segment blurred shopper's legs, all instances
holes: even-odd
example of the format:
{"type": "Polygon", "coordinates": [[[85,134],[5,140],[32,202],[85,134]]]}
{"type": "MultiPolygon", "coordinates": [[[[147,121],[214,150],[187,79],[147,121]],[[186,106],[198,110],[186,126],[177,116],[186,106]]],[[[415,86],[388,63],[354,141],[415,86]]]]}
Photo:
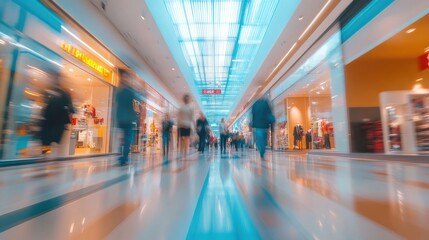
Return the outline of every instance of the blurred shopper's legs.
{"type": "Polygon", "coordinates": [[[256,128],[255,130],[255,134],[257,150],[259,151],[261,159],[264,159],[265,152],[267,141],[267,139],[268,129],[260,128],[256,128]]]}
{"type": "Polygon", "coordinates": [[[170,137],[167,135],[163,135],[163,156],[166,158],[168,158],[169,146],[170,141],[170,137]]]}
{"type": "Polygon", "coordinates": [[[203,153],[205,149],[206,141],[206,135],[204,134],[200,134],[199,137],[199,144],[198,151],[203,153]]]}
{"type": "Polygon", "coordinates": [[[181,151],[183,155],[183,157],[186,157],[188,153],[189,144],[189,140],[191,129],[187,128],[179,128],[180,136],[181,136],[180,141],[181,147],[181,151]]]}
{"type": "Polygon", "coordinates": [[[119,160],[120,165],[124,165],[128,163],[131,143],[132,143],[133,135],[133,131],[131,127],[126,127],[128,128],[122,128],[123,136],[123,140],[121,152],[122,154],[119,160]]]}
{"type": "Polygon", "coordinates": [[[227,152],[226,151],[226,142],[227,138],[225,134],[221,134],[220,137],[221,144],[220,142],[221,148],[221,153],[227,152]]]}

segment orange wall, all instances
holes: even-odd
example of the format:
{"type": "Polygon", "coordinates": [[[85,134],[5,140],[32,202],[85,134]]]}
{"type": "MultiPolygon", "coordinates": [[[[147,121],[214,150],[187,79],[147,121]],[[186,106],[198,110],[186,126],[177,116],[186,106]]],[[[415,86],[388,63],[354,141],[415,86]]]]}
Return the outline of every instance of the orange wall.
{"type": "Polygon", "coordinates": [[[379,106],[379,93],[384,91],[403,90],[411,90],[416,82],[414,81],[419,78],[425,79],[419,83],[425,88],[429,88],[429,70],[419,71],[418,67],[419,67],[417,59],[386,60],[370,59],[361,58],[345,66],[346,88],[347,103],[348,107],[375,107],[379,106]]]}

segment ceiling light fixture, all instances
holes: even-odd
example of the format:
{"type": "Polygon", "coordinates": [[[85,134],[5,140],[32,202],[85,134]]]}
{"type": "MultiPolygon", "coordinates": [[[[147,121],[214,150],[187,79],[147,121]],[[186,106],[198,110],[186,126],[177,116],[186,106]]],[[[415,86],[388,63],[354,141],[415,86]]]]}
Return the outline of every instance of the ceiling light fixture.
{"type": "Polygon", "coordinates": [[[323,7],[312,21],[301,35],[298,39],[299,40],[301,40],[306,34],[309,30],[314,24],[326,9],[332,1],[333,0],[329,0],[323,7]]]}
{"type": "Polygon", "coordinates": [[[145,20],[145,17],[143,16],[140,17],[142,18],[140,19],[145,20]]]}
{"type": "Polygon", "coordinates": [[[171,68],[172,71],[175,71],[175,68],[171,68]]]}
{"type": "MultiPolygon", "coordinates": [[[[316,16],[305,30],[298,39],[298,41],[302,39],[302,38],[313,25],[316,21],[330,4],[332,0],[329,0],[323,7],[316,16]]],[[[295,42],[289,50],[281,60],[276,66],[272,72],[265,82],[267,82],[270,78],[272,74],[276,71],[283,62],[289,55],[296,46],[297,44],[297,42],[295,42]]]]}
{"type": "MultiPolygon", "coordinates": [[[[297,44],[297,42],[295,42],[289,50],[281,60],[276,66],[272,72],[271,72],[270,76],[279,68],[282,63],[289,55],[296,46],[297,44]]],[[[271,78],[269,77],[264,81],[266,82],[271,78]]]]}
{"type": "Polygon", "coordinates": [[[318,91],[315,93],[319,95],[321,93],[318,91]]]}
{"type": "Polygon", "coordinates": [[[304,18],[305,17],[301,16],[297,19],[300,21],[304,19],[304,18]]]}
{"type": "Polygon", "coordinates": [[[405,31],[407,32],[405,33],[409,34],[415,31],[416,29],[417,28],[412,28],[405,31]]]}
{"type": "Polygon", "coordinates": [[[416,79],[416,82],[419,82],[423,80],[423,78],[420,78],[416,79]]]}
{"type": "Polygon", "coordinates": [[[70,67],[69,71],[72,72],[75,70],[71,68],[70,67]]]}

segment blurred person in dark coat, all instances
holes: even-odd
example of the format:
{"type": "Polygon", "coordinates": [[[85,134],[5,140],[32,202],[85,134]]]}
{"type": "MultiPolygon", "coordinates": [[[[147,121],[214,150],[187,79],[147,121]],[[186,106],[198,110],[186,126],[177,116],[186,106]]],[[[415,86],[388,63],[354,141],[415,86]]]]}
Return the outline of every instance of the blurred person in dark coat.
{"type": "MultiPolygon", "coordinates": [[[[42,116],[40,137],[42,142],[42,154],[52,153],[51,144],[60,144],[61,139],[66,129],[67,125],[71,123],[71,114],[75,113],[72,103],[71,97],[69,93],[61,87],[58,83],[59,79],[54,80],[56,83],[54,87],[46,91],[46,105],[42,112],[42,116]]],[[[53,154],[53,157],[59,157],[54,155],[58,153],[53,154]]]]}
{"type": "Polygon", "coordinates": [[[196,123],[197,133],[199,137],[198,151],[201,153],[204,153],[206,142],[207,137],[209,132],[209,127],[208,122],[203,113],[200,113],[200,117],[198,118],[196,123]]]}
{"type": "Polygon", "coordinates": [[[120,84],[116,93],[116,119],[118,128],[123,132],[123,138],[121,144],[121,156],[119,159],[119,164],[122,166],[128,164],[129,158],[130,148],[133,138],[133,129],[138,118],[136,111],[134,109],[134,101],[137,97],[137,94],[134,90],[130,85],[132,80],[132,76],[129,70],[123,69],[119,69],[120,84]]]}
{"type": "Polygon", "coordinates": [[[254,128],[255,139],[257,148],[260,154],[261,160],[265,160],[265,151],[268,139],[268,130],[273,123],[275,122],[275,118],[272,112],[271,106],[270,105],[268,99],[264,98],[259,98],[253,105],[251,110],[252,114],[251,127],[254,128]]]}
{"type": "Polygon", "coordinates": [[[220,124],[219,124],[220,142],[220,146],[221,154],[224,153],[226,153],[226,144],[228,136],[228,131],[224,118],[222,118],[220,124]]]}
{"type": "Polygon", "coordinates": [[[169,113],[166,113],[162,122],[162,133],[163,155],[165,159],[168,159],[168,155],[169,151],[171,137],[173,125],[173,121],[171,119],[169,115],[169,113]]]}

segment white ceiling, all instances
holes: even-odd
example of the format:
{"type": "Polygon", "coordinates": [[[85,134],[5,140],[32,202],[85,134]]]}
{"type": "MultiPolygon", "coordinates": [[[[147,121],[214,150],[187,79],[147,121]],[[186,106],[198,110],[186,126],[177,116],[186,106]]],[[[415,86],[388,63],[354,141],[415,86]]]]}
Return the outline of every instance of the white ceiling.
{"type": "MultiPolygon", "coordinates": [[[[87,0],[94,4],[110,21],[122,34],[128,42],[153,70],[175,96],[177,99],[181,99],[184,94],[194,92],[195,86],[189,86],[190,81],[185,80],[173,57],[145,2],[141,0],[123,0],[119,1],[105,0],[87,0]],[[106,8],[101,8],[103,2],[106,8]],[[144,20],[140,17],[144,15],[144,20]],[[174,72],[171,68],[175,68],[174,72]]],[[[242,109],[247,103],[252,94],[261,88],[257,88],[263,84],[262,90],[269,82],[264,82],[277,66],[302,34],[311,23],[316,16],[329,0],[302,0],[290,21],[285,27],[277,42],[254,77],[247,90],[243,92],[242,96],[237,96],[237,102],[235,106],[231,106],[232,110],[242,109]]],[[[278,79],[272,79],[273,82],[278,79]]]]}

